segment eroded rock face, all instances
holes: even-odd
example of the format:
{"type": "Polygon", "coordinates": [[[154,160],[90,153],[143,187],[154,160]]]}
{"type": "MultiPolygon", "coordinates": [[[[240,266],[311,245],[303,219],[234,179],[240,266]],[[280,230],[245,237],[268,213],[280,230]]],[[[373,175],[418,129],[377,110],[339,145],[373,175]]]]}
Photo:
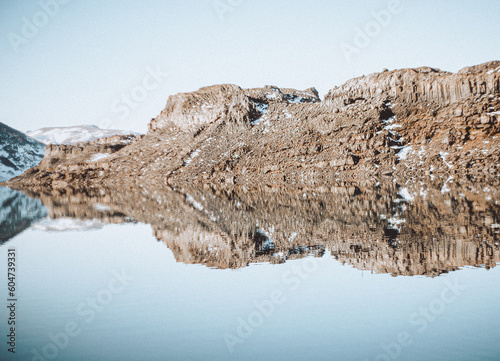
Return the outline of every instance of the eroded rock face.
{"type": "Polygon", "coordinates": [[[422,102],[439,106],[443,106],[459,102],[464,99],[477,97],[486,94],[496,95],[500,94],[500,61],[495,61],[465,68],[455,74],[428,67],[398,70],[374,74],[350,80],[343,85],[332,89],[325,97],[325,101],[339,107],[343,107],[358,101],[378,99],[379,101],[392,100],[407,104],[422,102]]]}
{"type": "Polygon", "coordinates": [[[242,89],[235,85],[220,85],[202,88],[196,92],[186,93],[182,93],[169,97],[165,108],[158,117],[152,120],[149,126],[150,130],[160,129],[168,126],[169,123],[184,129],[195,130],[201,126],[213,123],[217,118],[225,117],[237,121],[244,121],[249,119],[250,104],[242,89]]]}
{"type": "Polygon", "coordinates": [[[161,114],[151,122],[148,134],[121,148],[100,161],[88,162],[91,153],[109,152],[92,143],[79,148],[53,148],[46,156],[40,169],[34,169],[10,182],[28,187],[103,186],[112,187],[118,184],[130,187],[155,184],[168,185],[178,188],[187,184],[225,189],[265,187],[316,188],[348,183],[356,184],[366,182],[374,184],[385,177],[403,183],[407,181],[432,183],[447,190],[460,178],[499,186],[500,146],[500,98],[499,87],[500,65],[498,61],[463,69],[456,75],[431,68],[405,69],[385,72],[351,80],[333,89],[322,102],[313,88],[302,91],[267,86],[263,88],[243,89],[234,85],[220,85],[203,88],[199,91],[171,96],[161,114]]]}
{"type": "Polygon", "coordinates": [[[39,170],[47,170],[57,166],[67,164],[82,163],[86,161],[98,161],[98,158],[102,159],[114,153],[133,142],[141,138],[143,136],[125,135],[118,135],[99,139],[91,142],[77,143],[74,145],[64,145],[48,144],[45,150],[45,155],[38,167],[39,170]]]}
{"type": "Polygon", "coordinates": [[[320,101],[317,91],[313,87],[303,92],[291,89],[282,89],[272,86],[268,86],[264,88],[248,89],[244,90],[238,86],[230,84],[225,84],[201,88],[197,92],[182,93],[169,97],[166,107],[149,125],[150,130],[165,128],[173,125],[183,130],[195,131],[216,121],[223,118],[230,122],[239,123],[249,123],[263,115],[271,104],[287,104],[316,102],[320,101]]]}

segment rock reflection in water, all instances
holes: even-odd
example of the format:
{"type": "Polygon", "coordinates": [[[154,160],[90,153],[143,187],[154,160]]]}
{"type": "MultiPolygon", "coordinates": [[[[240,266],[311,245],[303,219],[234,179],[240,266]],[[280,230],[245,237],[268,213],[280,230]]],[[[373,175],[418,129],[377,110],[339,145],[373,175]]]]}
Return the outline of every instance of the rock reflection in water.
{"type": "Polygon", "coordinates": [[[494,201],[496,193],[489,194],[468,190],[456,190],[445,192],[431,187],[405,190],[393,183],[373,187],[335,187],[310,191],[260,191],[229,193],[198,189],[182,190],[141,188],[140,191],[99,189],[76,192],[70,189],[48,194],[41,192],[33,195],[41,199],[51,218],[70,217],[82,219],[97,219],[102,222],[117,223],[136,221],[150,224],[155,237],[170,248],[178,262],[204,265],[217,268],[233,268],[244,267],[251,263],[266,262],[276,264],[311,255],[319,257],[328,252],[341,262],[363,270],[396,275],[420,275],[435,276],[467,266],[492,268],[500,261],[499,234],[499,204],[494,201]]]}
{"type": "Polygon", "coordinates": [[[0,187],[0,244],[5,242],[29,227],[32,223],[47,216],[47,212],[41,201],[37,199],[32,199],[21,192],[12,190],[4,187],[0,187]]]}

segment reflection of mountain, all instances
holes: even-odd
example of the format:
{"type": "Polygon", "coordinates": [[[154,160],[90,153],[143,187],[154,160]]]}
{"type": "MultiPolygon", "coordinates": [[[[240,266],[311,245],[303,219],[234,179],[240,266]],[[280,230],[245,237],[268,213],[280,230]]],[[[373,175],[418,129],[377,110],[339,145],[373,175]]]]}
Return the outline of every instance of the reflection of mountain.
{"type": "Polygon", "coordinates": [[[487,195],[470,190],[442,192],[440,188],[402,189],[393,182],[376,187],[341,187],[311,191],[281,192],[216,193],[209,190],[188,190],[178,191],[142,188],[139,192],[96,189],[77,194],[66,188],[59,196],[39,194],[51,218],[71,217],[117,223],[134,220],[151,224],[155,236],[169,247],[179,262],[203,264],[210,267],[225,268],[243,267],[254,262],[280,263],[307,255],[321,256],[328,251],[338,260],[358,268],[396,275],[438,275],[467,265],[493,267],[500,261],[499,230],[500,207],[487,195]]]}
{"type": "Polygon", "coordinates": [[[47,216],[47,211],[40,200],[30,198],[23,193],[9,189],[10,188],[0,187],[0,243],[3,243],[21,232],[35,222],[42,218],[47,216]]]}

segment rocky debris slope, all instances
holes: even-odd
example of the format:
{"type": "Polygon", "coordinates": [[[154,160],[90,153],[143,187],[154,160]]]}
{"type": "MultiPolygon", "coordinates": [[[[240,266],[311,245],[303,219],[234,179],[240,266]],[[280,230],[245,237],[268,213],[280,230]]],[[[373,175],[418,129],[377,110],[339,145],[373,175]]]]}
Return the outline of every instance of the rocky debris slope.
{"type": "Polygon", "coordinates": [[[21,174],[28,169],[38,165],[44,155],[45,145],[6,125],[0,122],[0,182],[21,174]]]}
{"type": "MultiPolygon", "coordinates": [[[[254,89],[243,89],[234,85],[220,85],[203,88],[198,91],[172,96],[159,116],[151,121],[147,135],[114,152],[113,156],[91,163],[75,158],[73,166],[65,160],[62,168],[49,151],[43,163],[51,166],[34,170],[10,182],[28,187],[63,187],[69,184],[78,187],[112,187],[118,184],[132,187],[160,184],[179,188],[186,184],[214,187],[224,189],[261,187],[328,187],[333,184],[369,182],[373,184],[382,179],[431,183],[444,190],[461,178],[497,186],[500,160],[500,62],[496,61],[462,69],[455,74],[431,68],[404,69],[384,72],[354,79],[330,91],[322,102],[314,88],[301,91],[270,86],[254,89]]],[[[68,147],[65,152],[79,151],[68,147]]]]}
{"type": "Polygon", "coordinates": [[[67,189],[37,191],[31,194],[40,198],[47,210],[50,217],[56,219],[70,217],[85,220],[116,223],[139,221],[150,224],[155,237],[166,244],[179,262],[202,264],[210,267],[225,268],[243,267],[256,262],[280,263],[310,255],[321,256],[327,251],[340,262],[365,270],[396,275],[421,275],[434,276],[467,266],[494,267],[500,260],[500,205],[497,200],[499,191],[468,188],[443,193],[432,187],[407,187],[392,182],[376,187],[349,186],[293,192],[270,191],[234,192],[187,188],[174,191],[168,188],[110,189],[90,189],[83,192],[67,189]]]}

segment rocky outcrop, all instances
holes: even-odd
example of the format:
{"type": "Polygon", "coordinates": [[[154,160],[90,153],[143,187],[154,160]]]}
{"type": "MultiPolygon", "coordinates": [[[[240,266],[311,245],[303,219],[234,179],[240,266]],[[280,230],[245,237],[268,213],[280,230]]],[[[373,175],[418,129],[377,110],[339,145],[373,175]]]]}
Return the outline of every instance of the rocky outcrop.
{"type": "Polygon", "coordinates": [[[60,165],[69,164],[76,164],[94,160],[97,161],[116,152],[124,147],[141,138],[143,136],[125,135],[117,135],[106,138],[102,138],[91,142],[77,143],[73,145],[61,145],[49,144],[46,148],[44,157],[38,167],[39,170],[47,170],[60,165]]]}
{"type": "Polygon", "coordinates": [[[172,125],[184,130],[191,130],[195,131],[201,127],[206,126],[222,118],[235,123],[250,123],[265,114],[270,106],[277,104],[285,105],[297,103],[310,103],[320,101],[317,91],[313,88],[302,91],[290,89],[282,89],[272,86],[261,88],[244,90],[238,86],[229,84],[227,85],[219,85],[202,88],[196,92],[182,93],[169,97],[166,107],[149,125],[150,130],[165,128],[172,125]]]}
{"type": "Polygon", "coordinates": [[[465,68],[454,74],[433,68],[427,67],[389,71],[373,74],[350,80],[343,85],[332,89],[325,97],[325,101],[335,106],[342,107],[356,102],[376,99],[380,101],[387,101],[394,100],[398,102],[407,104],[416,103],[429,103],[435,106],[444,106],[459,102],[465,99],[481,96],[486,94],[495,96],[500,94],[500,61],[495,61],[465,68]]]}
{"type": "Polygon", "coordinates": [[[88,162],[90,154],[110,154],[93,143],[71,148],[51,148],[41,167],[13,180],[10,184],[22,184],[27,187],[87,187],[124,185],[132,188],[141,185],[158,184],[181,188],[187,184],[225,189],[266,187],[315,188],[347,183],[356,184],[367,182],[373,184],[385,180],[403,183],[410,179],[448,189],[458,178],[499,186],[500,154],[500,95],[498,89],[500,62],[492,62],[460,70],[455,74],[428,68],[407,69],[385,72],[351,80],[332,89],[322,102],[313,88],[303,91],[268,86],[255,89],[243,89],[234,85],[221,85],[203,88],[195,92],[175,95],[169,98],[166,108],[151,122],[148,134],[117,150],[104,160],[88,162]]]}
{"type": "Polygon", "coordinates": [[[64,188],[71,185],[84,188],[95,186],[95,180],[103,176],[105,171],[109,169],[110,163],[120,150],[127,146],[141,139],[142,135],[135,136],[131,135],[124,136],[120,135],[116,135],[108,138],[99,139],[92,142],[82,143],[77,143],[74,145],[57,145],[49,144],[46,149],[45,155],[38,166],[29,169],[15,182],[17,183],[31,184],[35,188],[64,188]]]}

